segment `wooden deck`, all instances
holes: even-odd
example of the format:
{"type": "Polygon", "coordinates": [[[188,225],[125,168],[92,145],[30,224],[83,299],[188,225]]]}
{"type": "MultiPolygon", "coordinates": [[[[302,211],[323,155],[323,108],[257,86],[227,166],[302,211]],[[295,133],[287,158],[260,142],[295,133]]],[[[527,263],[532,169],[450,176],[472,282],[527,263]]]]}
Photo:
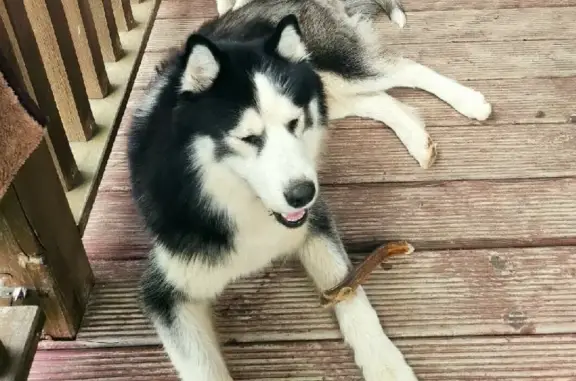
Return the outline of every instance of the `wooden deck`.
{"type": "MultiPolygon", "coordinates": [[[[322,174],[323,189],[334,212],[347,245],[356,258],[384,240],[406,239],[418,248],[414,256],[395,259],[371,277],[366,287],[385,327],[422,380],[533,380],[576,381],[576,0],[405,0],[409,23],[403,31],[383,19],[379,26],[389,43],[409,56],[483,92],[494,107],[494,116],[485,124],[468,120],[429,94],[406,90],[392,92],[421,111],[441,152],[433,169],[421,170],[390,130],[374,122],[352,118],[335,124],[322,174]]],[[[157,61],[170,46],[184,39],[205,17],[215,14],[214,0],[163,0],[90,218],[85,233],[85,243],[98,281],[81,331],[75,342],[42,341],[29,380],[177,380],[148,321],[142,316],[137,303],[137,282],[149,244],[130,199],[125,148],[130,111],[137,103],[157,61]]],[[[258,276],[231,286],[217,306],[217,321],[232,374],[238,380],[361,380],[350,351],[342,344],[336,324],[330,313],[320,308],[318,296],[298,265],[290,263],[271,267],[258,276]]]]}

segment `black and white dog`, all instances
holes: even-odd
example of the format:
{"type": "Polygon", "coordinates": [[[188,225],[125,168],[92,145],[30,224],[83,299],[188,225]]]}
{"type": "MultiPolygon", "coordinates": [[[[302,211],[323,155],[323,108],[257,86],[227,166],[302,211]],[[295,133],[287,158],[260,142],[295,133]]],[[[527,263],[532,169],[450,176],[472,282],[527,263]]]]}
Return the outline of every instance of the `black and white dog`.
{"type": "MultiPolygon", "coordinates": [[[[351,265],[327,208],[321,199],[317,171],[328,121],[352,115],[379,120],[391,127],[412,156],[425,168],[432,163],[437,153],[421,119],[410,109],[384,92],[393,87],[416,87],[434,94],[468,117],[483,120],[491,114],[491,107],[481,94],[412,61],[388,54],[380,45],[358,0],[254,0],[204,24],[188,38],[185,47],[163,62],[133,118],[128,149],[133,196],[153,241],[148,268],[142,279],[142,303],[181,378],[186,381],[231,381],[213,326],[210,305],[229,283],[262,269],[276,259],[290,255],[298,256],[319,290],[331,288],[348,274],[351,265]]],[[[366,381],[413,381],[417,379],[404,357],[384,333],[377,316],[362,288],[350,299],[336,305],[334,310],[344,339],[351,347],[366,381]]],[[[396,1],[387,0],[384,5],[392,20],[403,26],[405,18],[396,1]]]]}

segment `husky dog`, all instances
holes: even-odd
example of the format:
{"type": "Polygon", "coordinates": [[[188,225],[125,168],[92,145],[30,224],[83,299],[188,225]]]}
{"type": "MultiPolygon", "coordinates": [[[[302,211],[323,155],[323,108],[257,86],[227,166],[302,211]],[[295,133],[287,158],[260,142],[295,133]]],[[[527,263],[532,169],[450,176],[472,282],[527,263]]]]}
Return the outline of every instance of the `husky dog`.
{"type": "MultiPolygon", "coordinates": [[[[407,107],[384,92],[398,86],[424,89],[438,96],[467,117],[487,119],[492,109],[479,93],[410,60],[388,55],[379,45],[368,18],[354,10],[359,0],[255,0],[204,24],[186,40],[186,44],[161,63],[139,108],[133,113],[128,152],[133,197],[153,240],[149,263],[141,282],[143,305],[182,381],[232,381],[220,349],[211,316],[211,304],[229,283],[264,268],[277,259],[291,255],[297,256],[319,290],[329,289],[346,277],[352,267],[327,207],[320,195],[317,170],[329,120],[355,115],[378,120],[392,128],[413,157],[425,168],[433,162],[436,150],[421,120],[407,107]]],[[[345,342],[350,346],[366,381],[416,381],[415,375],[398,349],[387,337],[362,287],[352,298],[333,307],[345,342]]]]}

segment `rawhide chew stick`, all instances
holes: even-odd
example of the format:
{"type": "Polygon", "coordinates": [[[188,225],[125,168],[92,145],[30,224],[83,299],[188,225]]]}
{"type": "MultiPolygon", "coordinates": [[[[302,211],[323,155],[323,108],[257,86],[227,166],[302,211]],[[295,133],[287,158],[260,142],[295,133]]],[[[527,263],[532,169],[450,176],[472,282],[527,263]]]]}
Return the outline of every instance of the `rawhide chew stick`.
{"type": "Polygon", "coordinates": [[[391,242],[381,246],[374,251],[351,272],[344,280],[334,287],[322,293],[321,304],[324,307],[329,307],[339,302],[350,298],[359,286],[364,283],[375,268],[383,263],[386,258],[396,255],[406,255],[410,254],[414,251],[414,247],[404,240],[399,242],[391,242]]]}

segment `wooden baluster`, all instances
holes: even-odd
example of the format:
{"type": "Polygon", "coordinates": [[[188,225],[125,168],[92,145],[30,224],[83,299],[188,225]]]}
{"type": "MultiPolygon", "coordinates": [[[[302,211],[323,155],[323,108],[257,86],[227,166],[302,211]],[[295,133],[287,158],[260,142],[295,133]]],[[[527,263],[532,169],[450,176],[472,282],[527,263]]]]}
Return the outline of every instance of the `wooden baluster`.
{"type": "Polygon", "coordinates": [[[82,241],[64,193],[58,182],[57,175],[46,144],[44,140],[21,167],[9,190],[0,201],[0,265],[10,275],[7,286],[23,286],[34,291],[35,303],[39,304],[46,315],[46,323],[44,330],[50,337],[64,339],[73,339],[77,333],[86,307],[94,279],[82,241]],[[22,242],[27,243],[24,248],[22,242]]]}
{"type": "Polygon", "coordinates": [[[64,0],[63,4],[70,31],[82,73],[87,93],[90,98],[103,98],[108,94],[110,86],[98,40],[95,24],[89,4],[86,0],[64,0]]]}
{"type": "MultiPolygon", "coordinates": [[[[46,71],[67,136],[70,141],[85,141],[91,138],[95,124],[79,65],[61,1],[17,0],[19,1],[4,0],[9,15],[13,25],[19,25],[15,30],[21,46],[28,46],[34,38],[42,59],[42,63],[46,71]]],[[[30,70],[39,70],[38,66],[30,70]]]]}
{"type": "Polygon", "coordinates": [[[87,0],[89,1],[100,45],[101,51],[105,61],[110,62],[114,62],[120,59],[123,53],[117,26],[115,20],[113,8],[110,0],[87,0]]]}
{"type": "Polygon", "coordinates": [[[9,70],[13,72],[15,79],[14,86],[19,86],[28,93],[48,117],[46,140],[62,185],[65,190],[70,190],[81,181],[81,176],[71,150],[48,78],[42,62],[38,48],[30,28],[21,25],[15,30],[6,10],[4,0],[0,0],[0,60],[3,72],[9,70]]]}
{"type": "Polygon", "coordinates": [[[118,28],[124,31],[128,31],[135,27],[136,23],[133,15],[130,0],[112,0],[112,4],[115,18],[118,28]]]}
{"type": "MultiPolygon", "coordinates": [[[[75,222],[65,194],[59,183],[57,174],[46,143],[43,138],[36,148],[22,164],[7,191],[0,201],[0,266],[4,271],[0,276],[6,287],[22,287],[29,289],[34,303],[39,305],[46,315],[45,333],[55,338],[74,338],[79,328],[94,280],[87,256],[82,243],[80,232],[75,222]]],[[[37,134],[47,119],[28,94],[17,87],[11,73],[3,71],[5,80],[13,90],[22,107],[11,107],[10,120],[17,120],[21,123],[20,127],[28,134],[37,134]]]]}

